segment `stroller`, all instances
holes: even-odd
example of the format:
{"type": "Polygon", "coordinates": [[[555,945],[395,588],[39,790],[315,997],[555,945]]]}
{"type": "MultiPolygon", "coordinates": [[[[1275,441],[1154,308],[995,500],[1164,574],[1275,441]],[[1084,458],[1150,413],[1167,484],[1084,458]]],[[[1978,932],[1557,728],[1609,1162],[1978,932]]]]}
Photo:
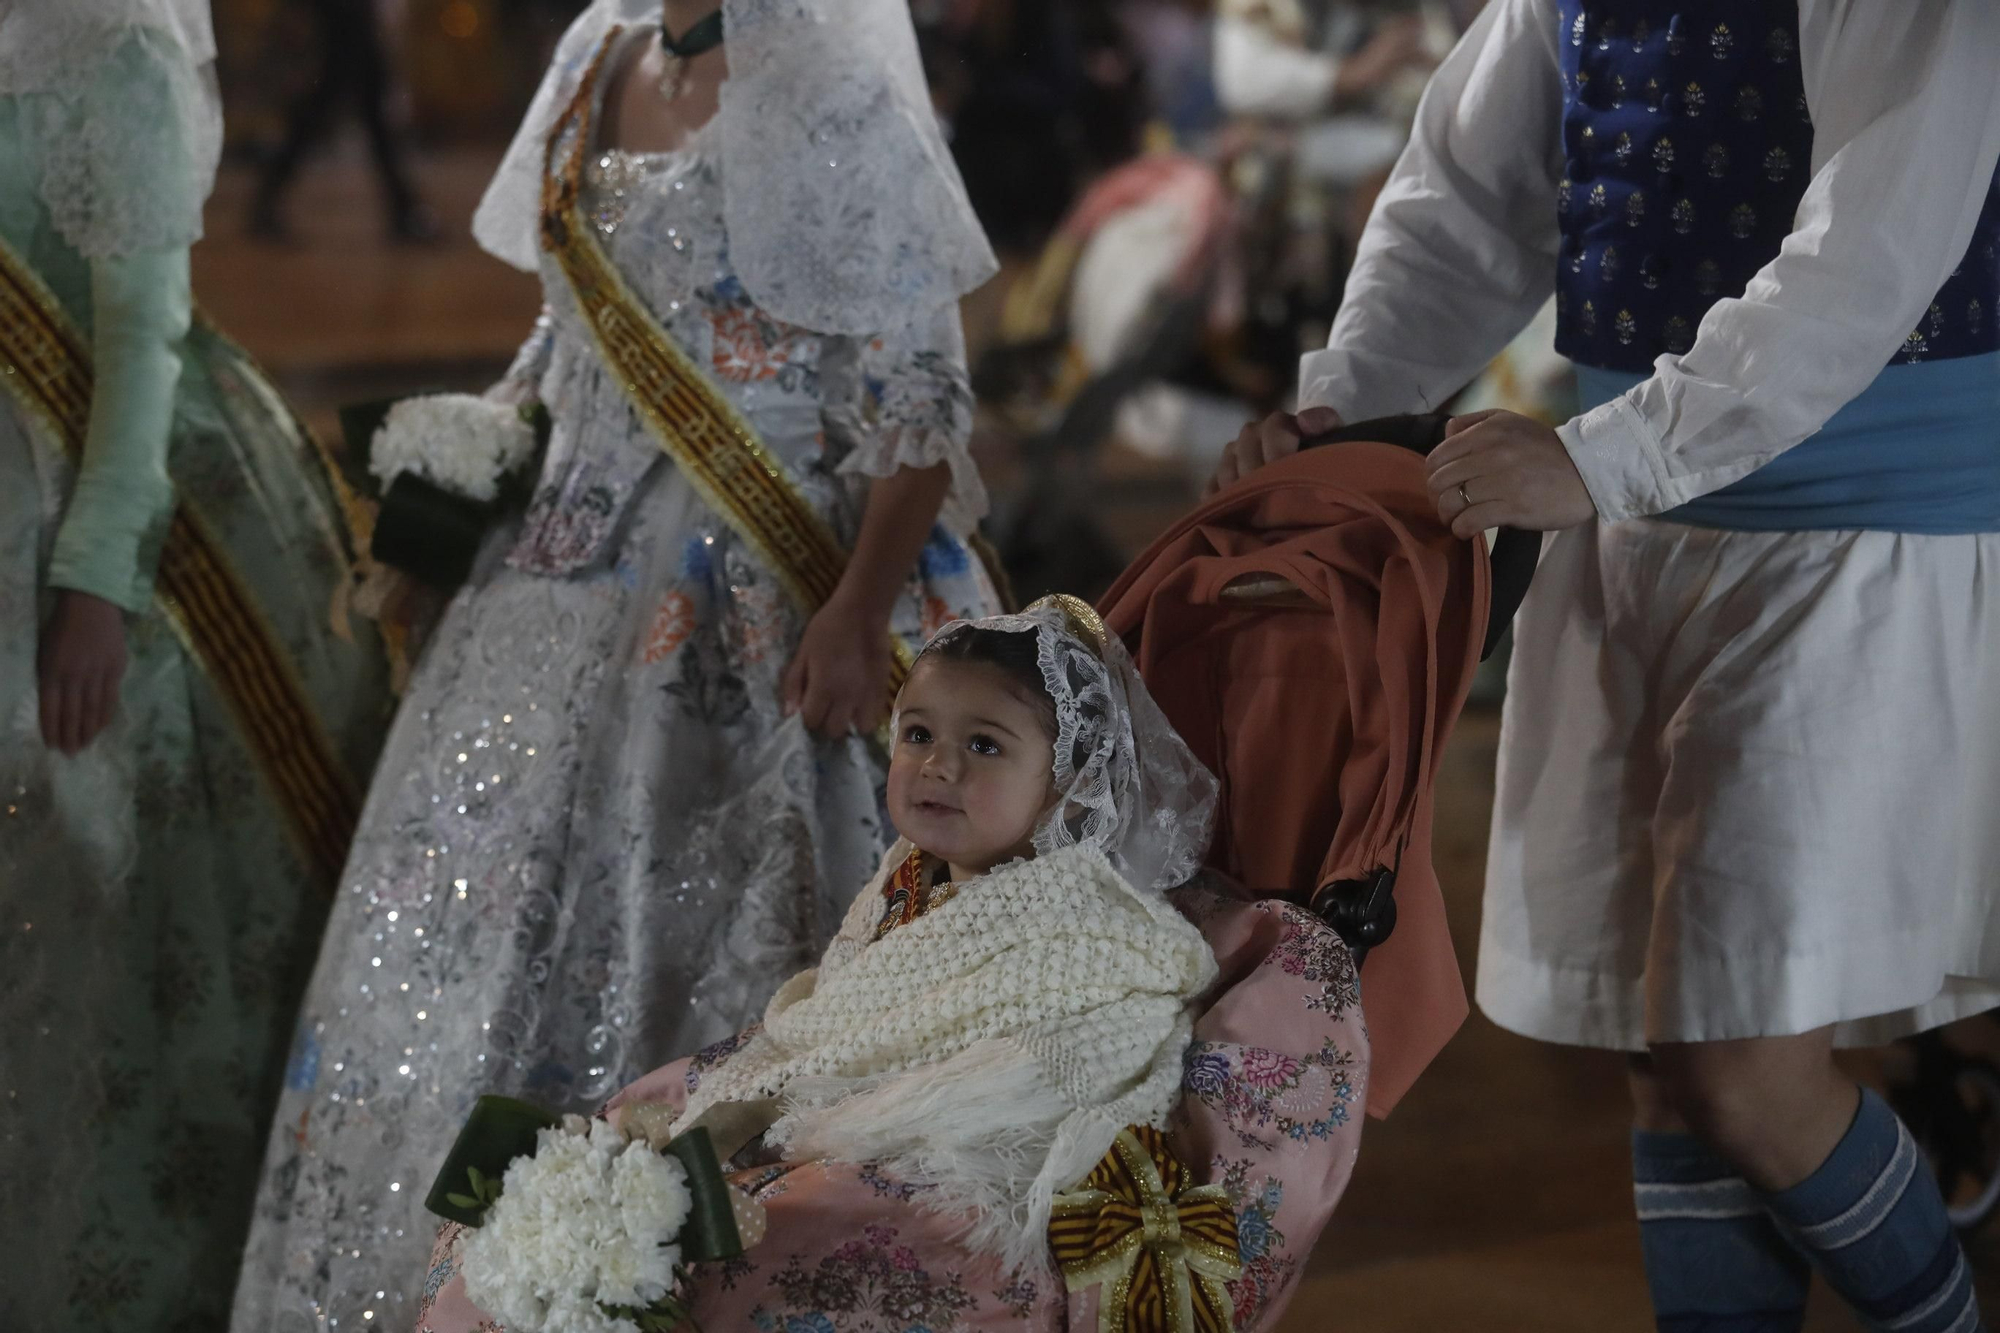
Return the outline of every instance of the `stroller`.
{"type": "MultiPolygon", "coordinates": [[[[1443,420],[1408,418],[1349,427],[1232,488],[1166,532],[1102,601],[1104,624],[1129,644],[1156,700],[1222,782],[1220,826],[1207,871],[1172,896],[1212,945],[1220,979],[1196,1004],[1179,1105],[1162,1132],[1132,1129],[1088,1181],[1096,1219],[1050,1235],[1063,1273],[1012,1274],[961,1243],[964,1221],[925,1210],[922,1183],[897,1180],[868,1163],[734,1159],[729,1181],[764,1207],[765,1239],[737,1260],[697,1266],[681,1296],[699,1325],[847,1332],[888,1326],[954,1330],[1263,1330],[1275,1327],[1349,1178],[1358,1148],[1361,1110],[1386,1115],[1462,1020],[1467,1008],[1429,858],[1430,780],[1479,660],[1516,606],[1534,562],[1534,540],[1507,533],[1492,548],[1451,538],[1425,493],[1420,455],[1442,438],[1443,420]],[[1369,977],[1364,1016],[1356,963],[1369,977]]],[[[423,1333],[468,1333],[495,1328],[465,1297],[448,1228],[441,1233],[419,1326],[423,1333]]],[[[644,1099],[675,1105],[728,1050],[716,1048],[646,1076],[644,1099]]]]}
{"type": "Polygon", "coordinates": [[[1499,645],[1533,575],[1540,548],[1535,534],[1501,530],[1490,545],[1458,542],[1437,522],[1419,460],[1444,439],[1447,417],[1411,416],[1357,423],[1305,441],[1300,453],[1230,488],[1162,535],[1102,600],[1108,626],[1125,637],[1154,697],[1203,762],[1222,777],[1222,809],[1208,864],[1255,897],[1300,901],[1337,933],[1369,974],[1370,1112],[1385,1115],[1461,1022],[1466,1008],[1429,854],[1431,774],[1470,687],[1473,669],[1499,645]],[[1338,738],[1325,748],[1280,743],[1290,762],[1273,764],[1272,740],[1303,735],[1338,738]]]}

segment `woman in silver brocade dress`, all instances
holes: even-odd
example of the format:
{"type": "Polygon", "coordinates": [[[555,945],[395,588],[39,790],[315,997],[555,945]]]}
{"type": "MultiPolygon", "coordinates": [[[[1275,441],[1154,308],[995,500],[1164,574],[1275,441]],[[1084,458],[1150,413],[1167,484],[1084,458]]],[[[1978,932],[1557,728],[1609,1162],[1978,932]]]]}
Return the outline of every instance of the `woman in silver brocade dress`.
{"type": "MultiPolygon", "coordinates": [[[[545,403],[555,425],[526,516],[491,537],[416,670],[365,811],[305,1011],[272,1141],[233,1324],[242,1333],[408,1327],[433,1228],[420,1203],[474,1096],[492,1091],[585,1111],[651,1067],[731,1033],[758,1014],[775,985],[815,957],[886,846],[868,706],[845,707],[814,682],[864,677],[880,697],[891,632],[914,647],[945,620],[993,611],[995,588],[964,540],[985,499],[965,448],[972,414],[956,302],[993,264],[926,107],[906,10],[892,0],[866,0],[829,26],[808,0],[728,0],[725,45],[682,63],[663,57],[656,4],[600,0],[572,26],[474,225],[486,249],[543,274],[547,309],[499,393],[545,403]],[[536,242],[547,141],[601,52],[604,72],[580,200],[605,254],[663,330],[748,421],[853,557],[832,602],[811,619],[660,446],[593,340],[560,267],[536,242]],[[673,151],[634,151],[634,100],[675,94],[696,110],[718,83],[720,112],[691,121],[673,151]]],[[[675,0],[667,23],[684,34],[689,18],[675,0]]]]}

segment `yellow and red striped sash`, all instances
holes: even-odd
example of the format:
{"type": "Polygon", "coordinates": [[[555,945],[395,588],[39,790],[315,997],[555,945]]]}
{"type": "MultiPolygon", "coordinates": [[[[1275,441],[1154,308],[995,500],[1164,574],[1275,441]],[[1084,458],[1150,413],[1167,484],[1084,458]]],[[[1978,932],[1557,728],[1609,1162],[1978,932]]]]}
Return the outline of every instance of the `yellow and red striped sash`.
{"type": "MultiPolygon", "coordinates": [[[[159,557],[154,595],[170,624],[228,704],[312,871],[330,890],[340,873],[359,812],[359,793],[314,710],[296,670],[215,536],[184,494],[179,497],[159,557]]],[[[0,381],[27,412],[41,420],[73,458],[81,460],[89,427],[93,372],[89,348],[52,294],[4,241],[0,241],[0,381]]]]}

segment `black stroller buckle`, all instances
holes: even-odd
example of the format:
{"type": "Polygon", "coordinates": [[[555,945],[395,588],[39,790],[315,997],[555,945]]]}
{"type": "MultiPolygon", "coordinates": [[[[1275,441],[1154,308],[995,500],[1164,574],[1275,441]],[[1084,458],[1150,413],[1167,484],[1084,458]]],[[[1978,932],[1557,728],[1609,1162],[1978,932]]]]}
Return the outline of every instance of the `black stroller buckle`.
{"type": "Polygon", "coordinates": [[[1372,948],[1386,941],[1394,929],[1397,913],[1393,893],[1396,877],[1395,871],[1384,868],[1363,879],[1334,881],[1320,887],[1311,898],[1310,908],[1331,926],[1349,947],[1358,966],[1372,948]]]}

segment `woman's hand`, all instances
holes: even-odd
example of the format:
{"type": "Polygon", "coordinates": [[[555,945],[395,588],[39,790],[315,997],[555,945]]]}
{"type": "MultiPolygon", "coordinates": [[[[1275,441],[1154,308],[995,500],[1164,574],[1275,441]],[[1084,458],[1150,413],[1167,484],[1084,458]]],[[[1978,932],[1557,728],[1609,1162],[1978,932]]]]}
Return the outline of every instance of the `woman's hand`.
{"type": "Polygon", "coordinates": [[[871,733],[885,721],[891,702],[889,684],[892,656],[887,632],[892,611],[932,530],[951,479],[947,465],[903,469],[871,482],[857,541],[839,584],[829,601],[809,622],[782,686],[786,712],[800,714],[808,727],[831,738],[871,733]]]}
{"type": "Polygon", "coordinates": [[[47,745],[72,756],[90,744],[112,718],[127,660],[123,611],[114,603],[85,592],[63,588],[40,641],[38,667],[41,735],[47,745]]]}
{"type": "Polygon", "coordinates": [[[1297,452],[1303,438],[1328,432],[1343,424],[1339,414],[1329,407],[1314,407],[1295,414],[1276,411],[1263,419],[1246,424],[1234,442],[1226,448],[1215,473],[1204,489],[1204,497],[1211,495],[1261,467],[1297,452]]]}
{"type": "Polygon", "coordinates": [[[798,713],[809,728],[830,738],[871,733],[885,721],[889,706],[889,683],[892,658],[888,637],[888,617],[885,611],[872,611],[858,599],[845,593],[845,584],[808,623],[782,686],[786,714],[798,713]]]}
{"type": "Polygon", "coordinates": [[[1549,532],[1588,522],[1596,513],[1592,497],[1554,429],[1530,418],[1502,410],[1489,410],[1451,419],[1447,426],[1447,438],[1427,458],[1428,487],[1441,517],[1462,540],[1497,526],[1549,532]]]}

